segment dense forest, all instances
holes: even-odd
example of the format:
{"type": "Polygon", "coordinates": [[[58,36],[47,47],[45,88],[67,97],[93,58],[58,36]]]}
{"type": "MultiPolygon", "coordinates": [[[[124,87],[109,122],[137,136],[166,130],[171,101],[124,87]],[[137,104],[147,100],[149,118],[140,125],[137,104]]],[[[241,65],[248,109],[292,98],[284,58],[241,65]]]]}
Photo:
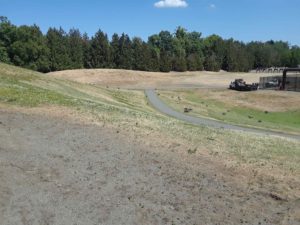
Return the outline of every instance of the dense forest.
{"type": "Polygon", "coordinates": [[[137,37],[131,38],[126,34],[119,35],[115,33],[110,40],[105,32],[98,30],[93,37],[88,37],[87,33],[82,34],[78,29],[72,29],[67,33],[61,28],[49,28],[48,32],[44,35],[37,25],[27,26],[15,26],[5,17],[0,17],[0,61],[28,68],[42,72],[56,71],[68,69],[91,68],[111,68],[150,71],[160,71],[164,72],[175,71],[196,71],[200,70],[217,71],[222,69],[228,71],[248,71],[255,68],[278,67],[295,67],[300,64],[300,50],[299,46],[291,46],[286,42],[281,41],[255,42],[245,43],[231,39],[224,39],[219,36],[215,35],[204,37],[198,32],[188,32],[183,27],[178,27],[174,34],[167,31],[162,31],[158,34],[150,36],[146,42],[137,37]]]}

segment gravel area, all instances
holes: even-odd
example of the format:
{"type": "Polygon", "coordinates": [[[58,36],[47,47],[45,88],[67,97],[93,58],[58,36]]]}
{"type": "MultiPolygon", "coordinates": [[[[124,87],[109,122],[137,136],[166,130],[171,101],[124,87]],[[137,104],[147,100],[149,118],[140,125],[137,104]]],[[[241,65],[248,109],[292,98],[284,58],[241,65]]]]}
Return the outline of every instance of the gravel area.
{"type": "Polygon", "coordinates": [[[0,225],[54,225],[139,224],[206,224],[299,224],[299,201],[292,201],[275,193],[270,182],[255,180],[253,186],[249,186],[250,177],[237,171],[227,169],[220,163],[209,158],[183,153],[183,148],[175,139],[173,143],[162,142],[150,144],[144,144],[143,140],[134,139],[116,129],[90,124],[85,124],[75,120],[53,117],[47,115],[31,114],[20,112],[0,109],[0,225]]]}

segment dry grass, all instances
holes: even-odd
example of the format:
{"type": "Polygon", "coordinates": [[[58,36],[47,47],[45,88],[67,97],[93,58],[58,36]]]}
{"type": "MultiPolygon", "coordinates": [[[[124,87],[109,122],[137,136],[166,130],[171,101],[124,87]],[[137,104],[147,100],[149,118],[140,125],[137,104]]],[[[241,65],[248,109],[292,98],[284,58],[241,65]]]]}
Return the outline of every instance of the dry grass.
{"type": "Polygon", "coordinates": [[[282,112],[294,110],[299,110],[300,106],[300,92],[292,92],[270,91],[266,91],[262,90],[257,92],[239,92],[228,90],[212,90],[208,89],[204,90],[199,89],[194,91],[194,95],[200,97],[198,99],[203,98],[220,101],[226,104],[256,109],[261,111],[278,112],[282,112]]]}
{"type": "MultiPolygon", "coordinates": [[[[85,117],[91,115],[93,123],[110,124],[128,135],[139,136],[144,141],[150,145],[154,143],[166,143],[166,145],[172,145],[172,140],[182,143],[186,148],[186,154],[188,154],[188,149],[193,149],[198,148],[196,154],[206,154],[226,160],[236,163],[243,163],[256,166],[266,162],[268,168],[278,168],[279,171],[292,171],[292,174],[299,173],[300,169],[299,165],[299,143],[295,141],[280,138],[262,137],[252,134],[232,132],[188,125],[175,119],[160,114],[150,107],[144,94],[143,91],[136,91],[102,87],[98,85],[83,84],[63,79],[58,79],[51,76],[36,73],[32,74],[27,70],[23,70],[16,67],[1,65],[2,76],[6,81],[0,80],[0,90],[11,90],[7,94],[2,102],[4,108],[15,105],[28,106],[49,107],[49,105],[62,106],[70,108],[79,112],[81,117],[85,117]],[[27,93],[30,98],[22,99],[25,87],[29,86],[31,91],[27,93]],[[36,95],[34,91],[37,89],[42,93],[49,92],[49,96],[36,95]],[[48,101],[54,98],[52,96],[58,96],[53,103],[48,101]],[[35,78],[28,80],[27,73],[35,78]],[[5,101],[13,98],[14,101],[5,101]]],[[[186,75],[178,75],[179,78],[185,76],[189,78],[198,76],[191,73],[183,73],[186,75]]],[[[115,71],[117,76],[121,79],[117,82],[122,82],[120,71],[115,71]]],[[[64,109],[51,110],[60,115],[64,109]]],[[[171,73],[166,76],[175,76],[175,73],[171,73]]],[[[71,71],[75,74],[82,71],[71,71]]],[[[132,74],[140,72],[127,72],[132,74]]],[[[218,75],[212,73],[213,77],[218,75]]],[[[159,76],[159,74],[155,74],[152,76],[159,76]]],[[[210,76],[208,72],[205,76],[210,76]]],[[[107,74],[106,79],[110,77],[107,74]]]]}
{"type": "Polygon", "coordinates": [[[237,78],[242,78],[251,83],[258,82],[260,76],[269,76],[273,74],[241,73],[228,73],[223,71],[219,72],[208,72],[204,71],[200,72],[185,72],[181,73],[177,72],[172,72],[168,73],[133,71],[126,70],[104,69],[89,70],[83,69],[81,70],[71,70],[49,73],[49,76],[53,77],[66,79],[88,84],[95,84],[103,86],[120,87],[134,89],[157,88],[172,88],[203,87],[218,87],[223,88],[228,86],[231,81],[237,78]]]}

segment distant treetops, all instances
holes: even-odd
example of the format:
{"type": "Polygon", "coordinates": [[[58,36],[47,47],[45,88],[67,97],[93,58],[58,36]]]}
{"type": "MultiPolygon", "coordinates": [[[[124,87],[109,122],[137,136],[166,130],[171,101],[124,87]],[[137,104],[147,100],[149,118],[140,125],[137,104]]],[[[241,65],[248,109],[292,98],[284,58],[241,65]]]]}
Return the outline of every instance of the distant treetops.
{"type": "Polygon", "coordinates": [[[187,32],[183,27],[178,27],[174,34],[166,30],[149,37],[147,42],[137,37],[131,38],[127,35],[123,33],[122,35],[114,34],[110,41],[106,33],[100,30],[96,32],[94,36],[90,37],[85,33],[83,34],[77,29],[72,29],[67,33],[61,28],[49,28],[48,32],[44,35],[37,25],[29,26],[15,26],[5,17],[0,17],[0,61],[35,70],[42,72],[48,72],[68,69],[91,68],[108,68],[166,72],[173,71],[197,71],[201,70],[216,71],[223,70],[236,72],[239,71],[248,71],[255,68],[278,67],[295,67],[300,64],[300,50],[299,46],[291,46],[286,42],[281,41],[255,42],[245,43],[231,39],[226,40],[216,35],[212,35],[205,38],[198,32],[187,32]]]}

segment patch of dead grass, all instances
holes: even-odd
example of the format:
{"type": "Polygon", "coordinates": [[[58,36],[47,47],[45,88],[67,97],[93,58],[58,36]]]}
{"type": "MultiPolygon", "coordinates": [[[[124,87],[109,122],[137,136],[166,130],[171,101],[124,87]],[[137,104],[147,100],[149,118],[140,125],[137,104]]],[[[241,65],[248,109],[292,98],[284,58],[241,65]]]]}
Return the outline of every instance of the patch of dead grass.
{"type": "Polygon", "coordinates": [[[199,97],[206,98],[219,101],[229,105],[236,105],[242,107],[253,108],[261,111],[278,112],[282,112],[296,110],[300,110],[300,93],[298,92],[267,91],[262,90],[255,92],[239,92],[228,90],[212,90],[206,89],[208,90],[197,90],[193,93],[196,95],[199,95],[199,97]]]}
{"type": "Polygon", "coordinates": [[[232,80],[239,78],[244,78],[248,83],[258,82],[260,76],[269,76],[273,74],[245,73],[230,73],[222,71],[220,72],[209,72],[205,71],[189,72],[174,72],[166,73],[123,70],[111,69],[82,69],[80,70],[69,70],[50,73],[48,75],[52,77],[63,79],[71,80],[83,83],[94,84],[105,86],[120,87],[134,89],[157,88],[170,88],[201,87],[227,87],[232,80]]]}

